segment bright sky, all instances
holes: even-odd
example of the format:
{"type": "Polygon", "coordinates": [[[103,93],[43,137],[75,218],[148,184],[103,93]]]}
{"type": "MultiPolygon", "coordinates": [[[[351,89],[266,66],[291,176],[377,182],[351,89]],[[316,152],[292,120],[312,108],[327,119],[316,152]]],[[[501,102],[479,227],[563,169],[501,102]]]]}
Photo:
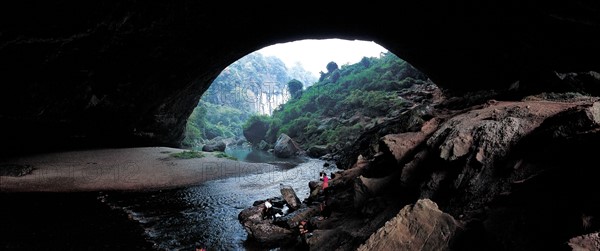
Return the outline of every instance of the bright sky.
{"type": "Polygon", "coordinates": [[[290,68],[298,62],[307,70],[314,73],[319,78],[319,71],[327,72],[326,65],[333,60],[340,67],[346,63],[351,64],[357,63],[364,57],[379,57],[381,52],[387,52],[387,49],[371,41],[332,39],[316,40],[310,40],[303,40],[273,45],[263,48],[257,51],[266,56],[275,56],[279,58],[290,68]]]}

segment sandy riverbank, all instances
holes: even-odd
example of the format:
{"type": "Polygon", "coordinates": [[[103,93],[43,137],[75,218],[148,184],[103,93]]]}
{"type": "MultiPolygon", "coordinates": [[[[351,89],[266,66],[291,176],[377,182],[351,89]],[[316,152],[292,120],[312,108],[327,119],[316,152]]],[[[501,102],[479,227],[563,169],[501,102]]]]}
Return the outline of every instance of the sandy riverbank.
{"type": "Polygon", "coordinates": [[[214,153],[205,153],[206,157],[190,159],[178,159],[169,155],[186,150],[166,147],[146,147],[142,148],[129,148],[76,151],[36,155],[0,161],[0,167],[10,165],[29,165],[33,167],[33,171],[29,174],[20,177],[0,176],[0,192],[26,192],[39,191],[56,192],[79,191],[125,190],[157,189],[197,184],[210,180],[262,172],[279,169],[277,166],[261,163],[250,163],[221,158],[217,158],[214,153]]]}

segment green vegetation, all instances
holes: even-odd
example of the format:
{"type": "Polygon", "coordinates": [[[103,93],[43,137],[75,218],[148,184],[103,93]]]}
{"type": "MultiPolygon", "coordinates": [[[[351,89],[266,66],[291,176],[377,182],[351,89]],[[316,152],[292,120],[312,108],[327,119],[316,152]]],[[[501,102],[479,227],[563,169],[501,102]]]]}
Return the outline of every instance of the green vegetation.
{"type": "Polygon", "coordinates": [[[405,104],[404,100],[399,96],[397,92],[416,84],[422,84],[427,81],[427,77],[407,63],[388,51],[377,58],[364,58],[358,63],[351,65],[344,65],[340,68],[334,61],[327,64],[327,73],[321,72],[320,81],[303,90],[301,94],[275,109],[271,117],[263,117],[259,120],[255,119],[244,127],[244,135],[251,128],[261,128],[261,133],[255,133],[252,144],[263,139],[272,145],[281,133],[285,133],[303,145],[305,149],[314,145],[348,144],[359,135],[367,123],[376,123],[376,117],[384,117],[392,111],[401,109],[405,104]],[[266,124],[268,124],[266,135],[260,138],[266,124]],[[256,121],[260,121],[259,126],[256,121]]]}
{"type": "Polygon", "coordinates": [[[233,160],[237,160],[238,159],[234,157],[227,154],[228,153],[221,152],[217,152],[217,155],[216,153],[215,157],[220,158],[224,158],[233,160]]]}
{"type": "Polygon", "coordinates": [[[308,80],[291,76],[281,60],[273,57],[264,57],[259,54],[250,54],[227,67],[215,80],[192,113],[188,121],[184,144],[193,147],[216,137],[238,137],[243,135],[253,146],[259,146],[263,140],[268,144],[274,144],[281,133],[287,134],[306,149],[312,146],[339,148],[352,143],[365,129],[375,125],[389,114],[402,109],[408,105],[398,93],[414,85],[422,84],[427,81],[427,77],[407,63],[388,51],[378,57],[364,58],[356,64],[340,66],[332,61],[326,65],[327,73],[322,72],[317,82],[302,82],[308,80]],[[286,97],[281,104],[272,103],[264,104],[259,101],[270,100],[274,97],[286,97]]]}
{"type": "Polygon", "coordinates": [[[217,105],[201,100],[188,119],[187,126],[184,139],[183,144],[187,146],[194,146],[199,145],[201,139],[212,139],[219,136],[225,138],[238,136],[242,134],[242,126],[251,114],[232,107],[223,105],[217,105]]]}
{"type": "Polygon", "coordinates": [[[197,151],[182,151],[184,152],[172,153],[170,155],[171,157],[183,159],[201,158],[205,157],[204,153],[197,151]]]}
{"type": "Polygon", "coordinates": [[[295,79],[293,79],[287,83],[288,90],[290,94],[293,98],[297,98],[301,95],[303,88],[303,83],[295,79]]]}
{"type": "Polygon", "coordinates": [[[243,126],[243,134],[247,141],[254,145],[260,144],[260,141],[264,139],[269,129],[269,124],[271,120],[269,116],[265,115],[252,115],[246,122],[243,126]]]}
{"type": "Polygon", "coordinates": [[[294,85],[295,88],[299,82],[301,92],[303,82],[311,84],[317,81],[316,77],[297,64],[289,70],[280,59],[275,57],[265,57],[258,53],[252,53],[240,59],[229,66],[214,80],[209,89],[205,92],[197,106],[188,118],[183,145],[191,148],[199,146],[206,141],[219,137],[227,138],[243,136],[242,126],[252,115],[270,113],[282,102],[286,101],[288,87],[287,83],[291,81],[298,81],[294,85]],[[260,102],[267,99],[269,102],[260,102]]]}

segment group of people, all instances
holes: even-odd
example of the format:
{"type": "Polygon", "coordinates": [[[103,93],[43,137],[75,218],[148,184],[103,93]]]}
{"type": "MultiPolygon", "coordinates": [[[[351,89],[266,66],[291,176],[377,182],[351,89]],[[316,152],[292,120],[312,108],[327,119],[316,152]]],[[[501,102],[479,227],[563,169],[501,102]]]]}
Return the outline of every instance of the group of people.
{"type": "MultiPolygon", "coordinates": [[[[322,181],[322,185],[319,194],[326,196],[319,206],[321,212],[321,216],[319,218],[321,220],[330,216],[331,214],[331,209],[327,203],[328,200],[327,191],[329,191],[329,176],[323,170],[319,174],[320,180],[322,181]]],[[[306,239],[312,236],[311,232],[313,228],[312,224],[306,220],[302,220],[298,226],[300,236],[305,243],[306,239]]]]}
{"type": "MultiPolygon", "coordinates": [[[[327,191],[329,191],[329,176],[323,170],[319,174],[320,180],[322,180],[322,185],[319,194],[326,196],[319,206],[321,213],[320,219],[328,218],[331,214],[331,209],[327,203],[327,191]]],[[[302,220],[298,225],[298,229],[301,237],[304,241],[312,235],[312,228],[310,222],[306,220],[302,220]]],[[[264,200],[263,219],[272,219],[275,215],[275,211],[271,199],[264,200]]]]}
{"type": "Polygon", "coordinates": [[[268,218],[266,219],[271,219],[275,216],[275,212],[274,211],[273,206],[270,199],[267,199],[264,203],[265,208],[264,209],[263,215],[263,219],[268,218]]]}

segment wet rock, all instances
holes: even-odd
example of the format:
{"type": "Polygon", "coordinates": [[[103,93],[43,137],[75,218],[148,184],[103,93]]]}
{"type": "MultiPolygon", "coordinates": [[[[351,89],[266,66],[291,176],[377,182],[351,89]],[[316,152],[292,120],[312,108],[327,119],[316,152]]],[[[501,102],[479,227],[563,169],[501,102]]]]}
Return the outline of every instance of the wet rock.
{"type": "Polygon", "coordinates": [[[288,158],[293,156],[301,150],[297,143],[287,135],[285,134],[281,134],[277,140],[275,144],[273,153],[278,157],[283,158],[288,158]]]}
{"type": "Polygon", "coordinates": [[[242,210],[238,215],[238,220],[242,225],[247,233],[249,238],[255,240],[261,244],[269,246],[274,245],[278,245],[282,243],[294,240],[294,232],[289,229],[283,228],[273,224],[271,220],[263,217],[265,208],[264,203],[254,203],[258,205],[242,210]]]}
{"type": "Polygon", "coordinates": [[[248,233],[251,238],[264,245],[278,245],[295,240],[295,236],[294,232],[288,229],[283,228],[268,222],[263,222],[247,226],[244,225],[245,229],[250,232],[248,233]]]}
{"type": "Polygon", "coordinates": [[[422,251],[427,250],[449,250],[449,242],[455,234],[461,227],[459,223],[451,216],[439,210],[436,203],[428,199],[420,199],[415,204],[406,206],[399,212],[397,216],[391,219],[362,245],[358,249],[359,251],[374,250],[418,250],[422,251]]]}
{"type": "Polygon", "coordinates": [[[300,221],[309,219],[314,216],[319,215],[320,211],[318,207],[315,206],[311,207],[305,207],[300,208],[297,210],[284,216],[277,218],[273,221],[273,224],[289,229],[293,229],[299,226],[300,221]]]}
{"type": "Polygon", "coordinates": [[[285,200],[290,209],[295,210],[299,208],[301,204],[300,200],[297,196],[294,190],[291,186],[287,185],[280,184],[280,191],[284,200],[285,200]]]}
{"type": "Polygon", "coordinates": [[[263,213],[265,209],[264,203],[259,203],[255,206],[253,206],[245,209],[241,211],[238,215],[238,221],[243,224],[244,226],[246,222],[250,222],[257,223],[263,221],[263,213]]]}

